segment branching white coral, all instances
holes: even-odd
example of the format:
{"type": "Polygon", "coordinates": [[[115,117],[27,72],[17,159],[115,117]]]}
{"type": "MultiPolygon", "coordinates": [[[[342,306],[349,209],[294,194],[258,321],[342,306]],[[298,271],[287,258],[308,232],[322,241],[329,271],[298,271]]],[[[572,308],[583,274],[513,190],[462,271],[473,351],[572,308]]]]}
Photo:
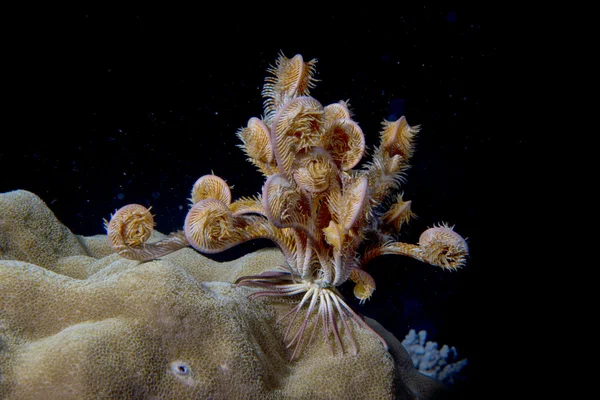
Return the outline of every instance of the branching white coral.
{"type": "Polygon", "coordinates": [[[402,342],[402,344],[408,352],[412,360],[415,367],[422,373],[426,375],[439,380],[448,385],[452,385],[463,369],[468,363],[467,359],[458,360],[458,354],[456,348],[444,344],[441,349],[438,349],[438,343],[430,341],[426,341],[427,335],[426,331],[422,330],[417,333],[414,329],[411,329],[402,342]]]}

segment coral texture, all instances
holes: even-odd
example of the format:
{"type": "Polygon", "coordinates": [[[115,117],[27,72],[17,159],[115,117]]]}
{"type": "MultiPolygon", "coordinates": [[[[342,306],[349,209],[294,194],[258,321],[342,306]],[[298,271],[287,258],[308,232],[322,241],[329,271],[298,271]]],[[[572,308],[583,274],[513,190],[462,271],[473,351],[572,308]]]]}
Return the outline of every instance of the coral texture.
{"type": "Polygon", "coordinates": [[[314,75],[316,60],[305,62],[301,54],[289,59],[281,54],[263,88],[264,114],[262,118],[253,117],[237,133],[248,159],[266,177],[261,193],[251,198],[241,198],[233,202],[229,186],[223,179],[213,175],[202,176],[193,186],[190,209],[186,217],[183,231],[175,232],[159,242],[147,243],[154,226],[151,213],[140,205],[127,205],[116,212],[106,226],[111,244],[118,254],[131,260],[152,260],[189,245],[204,253],[218,253],[247,240],[266,238],[276,243],[286,260],[269,271],[239,278],[236,284],[258,288],[253,297],[276,296],[297,298],[297,303],[284,317],[287,324],[284,339],[293,359],[312,342],[317,331],[332,353],[336,351],[357,353],[358,348],[352,326],[370,329],[386,349],[389,345],[344,300],[336,288],[349,279],[356,284],[354,294],[361,302],[370,298],[376,287],[374,279],[365,269],[366,264],[377,256],[392,254],[408,256],[447,270],[456,270],[464,265],[468,252],[467,242],[450,227],[444,224],[425,230],[416,244],[397,242],[395,236],[412,215],[410,202],[397,193],[413,152],[413,139],[420,129],[409,125],[404,117],[392,122],[384,120],[379,145],[374,149],[371,161],[361,169],[356,169],[365,151],[365,139],[361,128],[353,119],[348,103],[343,101],[325,106],[308,94],[315,85],[314,75]]]}
{"type": "MultiPolygon", "coordinates": [[[[153,398],[158,399],[190,398],[282,399],[287,398],[431,398],[445,390],[440,383],[417,372],[400,342],[374,321],[366,320],[391,345],[388,353],[367,329],[355,329],[355,336],[360,353],[331,356],[324,341],[314,341],[299,360],[290,363],[282,339],[284,331],[276,322],[290,307],[291,298],[248,299],[251,289],[232,283],[241,276],[259,273],[269,266],[285,262],[282,253],[275,249],[260,250],[232,262],[215,263],[188,247],[152,262],[130,261],[111,253],[107,236],[82,237],[73,234],[58,221],[41,199],[25,190],[0,194],[1,211],[0,250],[0,398],[23,399],[153,398]],[[30,233],[31,216],[36,216],[36,224],[51,235],[30,233]],[[45,264],[37,265],[29,261],[35,259],[45,264]],[[33,239],[37,246],[26,246],[33,239]]],[[[149,242],[166,238],[155,232],[149,242]]]]}

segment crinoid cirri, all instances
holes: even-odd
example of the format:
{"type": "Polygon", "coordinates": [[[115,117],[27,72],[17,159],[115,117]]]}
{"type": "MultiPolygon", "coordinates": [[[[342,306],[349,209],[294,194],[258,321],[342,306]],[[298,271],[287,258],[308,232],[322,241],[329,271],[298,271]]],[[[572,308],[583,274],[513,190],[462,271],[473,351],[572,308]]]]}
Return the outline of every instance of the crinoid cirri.
{"type": "Polygon", "coordinates": [[[266,80],[263,91],[265,110],[263,118],[250,118],[246,126],[236,131],[248,159],[266,178],[261,194],[232,201],[230,189],[224,180],[214,175],[203,176],[194,185],[191,199],[192,205],[186,217],[183,231],[176,232],[156,243],[146,243],[153,226],[150,213],[135,205],[118,211],[106,226],[113,249],[124,257],[139,260],[150,260],[189,245],[204,253],[220,252],[242,242],[259,238],[269,238],[280,248],[287,263],[255,276],[246,276],[237,280],[237,285],[258,288],[250,296],[285,296],[299,300],[281,320],[287,320],[284,339],[293,359],[320,328],[333,353],[335,346],[344,351],[342,337],[346,336],[354,355],[358,350],[352,326],[370,330],[387,349],[386,343],[344,300],[337,287],[349,279],[355,283],[354,294],[362,302],[369,298],[375,289],[374,279],[363,268],[374,257],[391,254],[405,255],[447,270],[455,270],[464,265],[468,252],[466,241],[450,227],[443,225],[433,227],[422,233],[418,245],[394,241],[395,235],[413,215],[410,201],[404,201],[398,191],[413,151],[413,140],[420,128],[408,124],[404,117],[392,122],[384,120],[379,144],[373,151],[372,160],[361,169],[355,169],[365,153],[365,140],[361,128],[352,118],[348,103],[343,101],[325,106],[308,94],[314,86],[315,60],[305,62],[300,54],[289,59],[281,54],[266,80]]]}

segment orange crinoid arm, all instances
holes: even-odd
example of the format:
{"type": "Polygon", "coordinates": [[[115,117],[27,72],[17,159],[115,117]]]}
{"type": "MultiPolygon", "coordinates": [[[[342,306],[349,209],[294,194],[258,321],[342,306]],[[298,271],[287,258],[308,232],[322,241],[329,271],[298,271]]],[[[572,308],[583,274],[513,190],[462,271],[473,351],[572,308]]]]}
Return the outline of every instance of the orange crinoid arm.
{"type": "Polygon", "coordinates": [[[410,244],[399,242],[388,242],[370,249],[366,251],[361,259],[361,266],[365,265],[374,258],[379,256],[392,254],[408,256],[432,265],[448,270],[456,270],[464,266],[469,253],[468,245],[462,237],[450,227],[446,225],[443,225],[430,228],[423,232],[417,245],[410,244]]]}
{"type": "Polygon", "coordinates": [[[141,261],[147,261],[159,258],[182,248],[189,246],[187,239],[182,231],[175,232],[160,241],[152,243],[147,243],[154,229],[154,220],[150,210],[138,204],[131,204],[123,207],[116,211],[111,217],[110,221],[105,223],[109,242],[114,251],[124,258],[141,261]]]}

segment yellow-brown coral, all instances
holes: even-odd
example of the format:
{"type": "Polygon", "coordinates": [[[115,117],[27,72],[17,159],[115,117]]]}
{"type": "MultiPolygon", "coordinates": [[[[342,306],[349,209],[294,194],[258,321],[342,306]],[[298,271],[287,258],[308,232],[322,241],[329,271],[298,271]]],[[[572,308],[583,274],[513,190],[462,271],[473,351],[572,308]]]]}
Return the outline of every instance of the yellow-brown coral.
{"type": "MultiPolygon", "coordinates": [[[[284,339],[293,359],[302,349],[306,332],[310,331],[309,344],[320,325],[323,337],[333,352],[335,346],[344,352],[343,338],[347,338],[354,355],[358,350],[351,325],[369,330],[387,347],[385,340],[372,330],[344,300],[336,287],[350,279],[356,283],[355,293],[362,303],[375,291],[375,280],[362,268],[375,257],[387,254],[405,255],[448,270],[463,266],[468,253],[466,242],[452,229],[446,226],[432,228],[422,235],[417,245],[394,241],[394,235],[413,216],[410,201],[405,201],[397,193],[414,151],[414,138],[420,127],[410,126],[405,118],[383,122],[379,145],[374,149],[372,161],[360,169],[355,169],[364,154],[365,140],[363,132],[344,101],[325,106],[310,96],[316,60],[305,62],[300,54],[290,59],[282,55],[271,70],[263,90],[266,110],[262,119],[252,118],[236,133],[243,142],[240,146],[250,160],[267,177],[260,195],[253,198],[243,198],[231,204],[229,188],[223,180],[210,176],[200,178],[192,196],[194,204],[186,218],[184,233],[190,245],[203,252],[219,252],[246,240],[265,238],[273,240],[283,252],[286,264],[270,271],[237,279],[237,285],[260,288],[252,296],[298,296],[299,300],[284,319],[289,318],[284,339]]],[[[131,247],[119,252],[126,257],[140,247],[131,247]]]]}

